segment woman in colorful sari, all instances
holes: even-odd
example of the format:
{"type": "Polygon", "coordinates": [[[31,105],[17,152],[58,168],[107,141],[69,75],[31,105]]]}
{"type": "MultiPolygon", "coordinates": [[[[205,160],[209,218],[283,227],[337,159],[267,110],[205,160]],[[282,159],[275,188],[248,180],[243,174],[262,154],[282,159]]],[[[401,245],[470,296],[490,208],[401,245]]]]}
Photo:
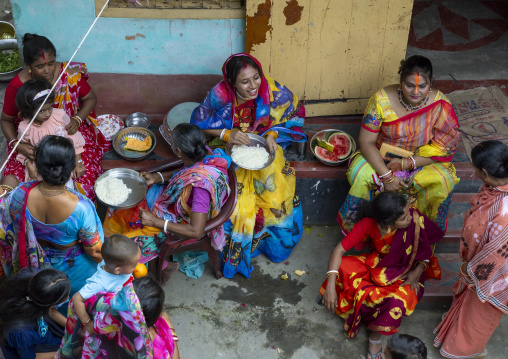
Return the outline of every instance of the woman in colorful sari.
{"type": "MultiPolygon", "coordinates": [[[[200,239],[203,235],[207,220],[217,216],[230,193],[227,172],[231,159],[221,150],[216,150],[212,154],[206,145],[205,135],[197,126],[186,123],[181,123],[172,130],[172,149],[176,156],[182,159],[184,167],[176,172],[154,173],[142,173],[150,187],[145,200],[134,209],[108,211],[104,224],[104,230],[107,236],[117,233],[121,233],[131,238],[140,245],[142,253],[140,262],[145,263],[158,256],[161,244],[169,233],[174,233],[181,236],[193,239],[200,239]],[[168,184],[164,185],[167,180],[168,184]]],[[[224,247],[225,241],[224,230],[222,226],[209,234],[212,239],[212,246],[219,251],[224,247]]],[[[163,272],[162,285],[166,284],[170,277],[178,267],[178,262],[169,263],[163,272]]]]}
{"type": "Polygon", "coordinates": [[[75,312],[72,300],[64,336],[60,347],[55,358],[62,359],[123,358],[180,359],[175,332],[168,315],[163,310],[165,295],[160,285],[150,278],[139,278],[127,284],[118,293],[97,293],[85,302],[87,311],[93,317],[94,333],[86,332],[75,312]]]}
{"type": "Polygon", "coordinates": [[[403,317],[408,316],[413,312],[418,301],[423,296],[425,276],[424,270],[432,253],[431,244],[442,238],[444,234],[435,223],[415,209],[411,209],[405,195],[385,191],[376,197],[370,205],[370,211],[365,211],[366,203],[358,212],[359,217],[366,216],[355,224],[351,232],[339,243],[331,254],[328,267],[327,278],[320,288],[320,293],[323,297],[323,303],[327,308],[345,319],[344,328],[348,338],[356,336],[363,322],[370,332],[367,359],[378,359],[382,358],[381,335],[391,335],[397,331],[403,317]],[[354,256],[343,256],[350,248],[362,249],[369,242],[372,252],[354,256]]]}
{"type": "Polygon", "coordinates": [[[246,133],[252,133],[265,137],[271,152],[276,154],[272,165],[260,170],[236,169],[239,189],[237,205],[233,214],[225,226],[227,242],[222,253],[224,277],[231,278],[238,272],[249,278],[252,271],[251,258],[263,253],[272,261],[279,262],[289,257],[292,250],[298,242],[302,233],[302,211],[299,199],[295,192],[296,177],[294,171],[284,157],[282,149],[293,142],[304,142],[307,138],[301,131],[305,117],[304,107],[286,87],[264,74],[260,63],[253,56],[241,53],[233,55],[227,59],[222,68],[224,79],[210,91],[205,99],[193,112],[190,122],[200,126],[208,135],[220,138],[219,145],[227,142],[239,145],[248,144],[250,140],[246,133]]]}
{"type": "Polygon", "coordinates": [[[103,236],[102,226],[92,202],[80,193],[69,189],[65,185],[75,167],[75,159],[74,146],[69,139],[58,136],[46,136],[36,149],[35,160],[38,173],[43,177],[42,181],[23,183],[8,194],[0,204],[0,254],[3,273],[9,278],[24,267],[31,267],[43,269],[52,268],[65,272],[71,281],[71,296],[83,286],[88,278],[94,274],[98,263],[102,260],[101,251],[103,236]]]}
{"type": "Polygon", "coordinates": [[[484,358],[487,354],[486,344],[499,324],[504,313],[508,315],[508,153],[508,146],[498,141],[486,141],[479,144],[472,149],[471,155],[476,174],[484,183],[477,195],[473,196],[470,202],[472,208],[465,214],[464,223],[460,244],[460,255],[463,261],[458,280],[453,287],[454,295],[452,305],[435,331],[436,335],[434,346],[441,347],[440,352],[446,358],[484,358]]]}
{"type": "Polygon", "coordinates": [[[459,182],[454,166],[450,162],[455,154],[455,147],[460,137],[456,115],[448,99],[438,90],[431,90],[432,74],[432,64],[426,57],[415,55],[402,62],[400,70],[400,83],[388,86],[380,90],[370,99],[365,112],[359,138],[360,152],[353,156],[347,174],[351,188],[347,197],[339,211],[337,218],[345,234],[352,229],[355,209],[363,200],[370,201],[379,190],[392,191],[403,191],[410,196],[411,205],[432,220],[445,232],[446,220],[454,186],[459,182]],[[392,145],[413,154],[397,158],[381,155],[380,147],[384,144],[392,145]]]}
{"type": "MultiPolygon", "coordinates": [[[[70,124],[65,128],[71,136],[79,130],[85,140],[84,151],[82,155],[83,165],[88,169],[76,182],[78,191],[94,201],[95,195],[93,187],[96,180],[103,172],[101,165],[102,155],[110,149],[111,145],[96,127],[97,123],[94,109],[97,102],[96,95],[87,81],[89,76],[85,64],[72,62],[60,79],[54,90],[55,94],[54,107],[65,111],[71,119],[70,124]]],[[[57,53],[54,46],[46,37],[33,34],[25,34],[23,38],[23,57],[26,67],[12,79],[6,90],[3,109],[1,116],[1,129],[8,142],[9,153],[18,140],[17,130],[22,118],[18,118],[18,111],[15,101],[18,90],[25,82],[31,79],[43,79],[54,85],[67,63],[56,62],[57,53]]],[[[17,161],[14,154],[8,163],[4,171],[4,175],[11,174],[15,175],[19,181],[24,181],[25,166],[17,161]]],[[[27,142],[21,140],[16,151],[33,161],[35,148],[27,142]]]]}

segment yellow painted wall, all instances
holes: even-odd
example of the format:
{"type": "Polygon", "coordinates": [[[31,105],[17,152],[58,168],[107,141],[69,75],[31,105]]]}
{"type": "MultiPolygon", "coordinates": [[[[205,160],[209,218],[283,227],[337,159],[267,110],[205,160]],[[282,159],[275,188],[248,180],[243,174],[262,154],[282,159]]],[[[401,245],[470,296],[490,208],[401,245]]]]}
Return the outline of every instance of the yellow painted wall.
{"type": "Polygon", "coordinates": [[[252,55],[259,59],[267,73],[278,81],[284,84],[301,99],[310,100],[320,100],[341,99],[337,102],[306,104],[307,116],[339,115],[362,113],[369,98],[381,87],[398,82],[398,70],[400,62],[405,56],[412,10],[413,0],[247,0],[247,25],[246,46],[252,55]],[[266,32],[264,36],[259,32],[266,32]]]}

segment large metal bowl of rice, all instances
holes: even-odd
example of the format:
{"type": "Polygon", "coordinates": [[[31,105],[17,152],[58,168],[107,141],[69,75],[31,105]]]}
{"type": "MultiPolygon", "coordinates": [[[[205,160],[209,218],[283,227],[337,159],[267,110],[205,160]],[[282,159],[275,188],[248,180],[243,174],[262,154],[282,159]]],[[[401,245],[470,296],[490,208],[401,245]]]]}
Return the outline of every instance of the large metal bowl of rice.
{"type": "Polygon", "coordinates": [[[256,134],[246,133],[250,138],[249,144],[242,146],[229,143],[225,146],[225,151],[232,159],[236,165],[242,168],[250,170],[257,170],[265,168],[269,166],[273,163],[275,157],[275,153],[271,154],[266,139],[256,134]]]}
{"type": "Polygon", "coordinates": [[[123,209],[135,207],[137,205],[145,198],[148,190],[148,186],[146,180],[142,177],[139,176],[139,172],[131,169],[123,168],[116,168],[104,172],[96,181],[94,187],[97,199],[105,205],[113,209],[123,209]],[[119,179],[122,183],[118,182],[119,179]]]}

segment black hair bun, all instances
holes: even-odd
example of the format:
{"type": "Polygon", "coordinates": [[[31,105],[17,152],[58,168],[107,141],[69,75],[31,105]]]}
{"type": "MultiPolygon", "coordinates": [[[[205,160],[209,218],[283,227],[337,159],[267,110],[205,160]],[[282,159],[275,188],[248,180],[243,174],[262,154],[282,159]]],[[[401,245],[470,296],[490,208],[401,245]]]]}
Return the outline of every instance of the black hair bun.
{"type": "Polygon", "coordinates": [[[31,33],[25,33],[23,37],[23,43],[25,43],[39,36],[39,35],[31,33]]]}

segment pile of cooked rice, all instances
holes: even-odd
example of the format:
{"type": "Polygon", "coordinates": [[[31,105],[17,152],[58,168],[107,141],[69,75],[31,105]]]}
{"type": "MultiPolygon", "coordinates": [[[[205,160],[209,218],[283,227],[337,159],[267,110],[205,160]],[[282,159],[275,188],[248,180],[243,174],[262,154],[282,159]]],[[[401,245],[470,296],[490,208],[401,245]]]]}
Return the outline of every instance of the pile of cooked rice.
{"type": "Polygon", "coordinates": [[[126,186],[124,182],[120,179],[109,176],[99,180],[96,184],[96,194],[100,200],[109,205],[116,206],[126,201],[128,197],[132,190],[126,186]]]}
{"type": "Polygon", "coordinates": [[[258,169],[263,168],[269,159],[269,155],[266,149],[258,144],[256,147],[251,147],[243,145],[239,146],[237,145],[233,146],[231,156],[234,162],[239,166],[244,168],[253,169],[258,169]]]}

